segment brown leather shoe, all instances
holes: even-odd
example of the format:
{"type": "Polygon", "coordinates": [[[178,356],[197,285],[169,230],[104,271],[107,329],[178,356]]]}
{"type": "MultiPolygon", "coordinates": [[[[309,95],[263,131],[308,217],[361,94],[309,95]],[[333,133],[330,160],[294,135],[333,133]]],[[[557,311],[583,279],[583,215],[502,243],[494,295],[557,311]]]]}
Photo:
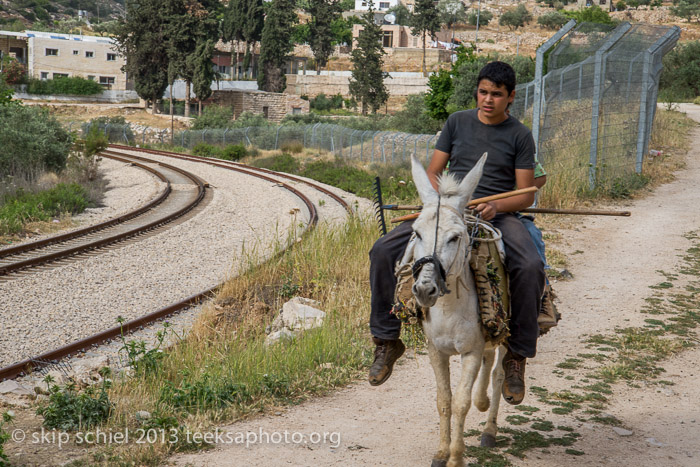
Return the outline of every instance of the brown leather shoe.
{"type": "Polygon", "coordinates": [[[503,397],[509,404],[516,405],[521,403],[525,394],[525,387],[524,376],[525,372],[526,358],[513,353],[508,349],[503,361],[503,367],[505,371],[505,378],[503,383],[502,392],[503,397]]]}
{"type": "Polygon", "coordinates": [[[540,332],[540,335],[544,335],[553,327],[557,326],[558,322],[561,318],[561,314],[557,310],[553,300],[557,297],[551,287],[551,285],[547,284],[542,298],[542,303],[538,318],[538,324],[540,332]]]}
{"type": "Polygon", "coordinates": [[[383,384],[391,375],[394,363],[405,352],[405,347],[400,339],[394,340],[384,340],[373,337],[373,340],[376,346],[375,351],[375,358],[369,372],[369,383],[373,386],[377,386],[383,384]]]}

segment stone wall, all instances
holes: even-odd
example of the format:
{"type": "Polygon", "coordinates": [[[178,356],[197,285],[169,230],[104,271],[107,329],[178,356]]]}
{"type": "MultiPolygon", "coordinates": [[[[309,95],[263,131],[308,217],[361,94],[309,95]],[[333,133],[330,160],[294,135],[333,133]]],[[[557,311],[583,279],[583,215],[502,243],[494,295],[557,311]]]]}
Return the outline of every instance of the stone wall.
{"type": "Polygon", "coordinates": [[[309,102],[302,99],[297,96],[291,96],[286,94],[265,92],[261,91],[235,91],[228,90],[224,91],[214,91],[212,95],[207,101],[207,105],[212,105],[231,106],[236,119],[245,111],[263,115],[268,119],[275,122],[280,122],[288,113],[308,113],[309,109],[309,102]]]}
{"type": "MultiPolygon", "coordinates": [[[[310,75],[287,75],[287,85],[286,92],[290,94],[305,95],[310,97],[314,97],[321,93],[328,95],[340,94],[347,98],[350,97],[349,88],[349,76],[319,75],[310,75]]],[[[424,77],[394,77],[385,79],[385,83],[389,92],[390,96],[406,96],[428,91],[428,78],[424,77]]]]}

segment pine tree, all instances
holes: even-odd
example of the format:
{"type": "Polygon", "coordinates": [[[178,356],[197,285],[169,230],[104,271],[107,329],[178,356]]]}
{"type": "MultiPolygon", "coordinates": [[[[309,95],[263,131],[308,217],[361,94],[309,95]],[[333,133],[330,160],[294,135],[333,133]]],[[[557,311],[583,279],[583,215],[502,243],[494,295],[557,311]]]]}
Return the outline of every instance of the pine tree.
{"type": "Polygon", "coordinates": [[[317,74],[320,74],[321,68],[325,68],[329,58],[333,51],[333,47],[334,33],[332,27],[333,22],[340,17],[341,10],[338,0],[309,0],[309,5],[307,11],[313,19],[309,22],[310,41],[310,45],[317,63],[317,74]]]}
{"type": "Polygon", "coordinates": [[[126,0],[126,16],[120,22],[117,28],[115,38],[118,52],[127,59],[123,69],[134,82],[136,92],[142,99],[152,102],[154,111],[157,100],[161,98],[168,84],[167,24],[162,18],[173,10],[173,5],[179,0],[126,0]]]}
{"type": "MultiPolygon", "coordinates": [[[[251,64],[254,54],[255,44],[261,40],[264,21],[264,15],[263,0],[230,0],[227,8],[224,13],[224,19],[222,25],[222,39],[228,42],[233,41],[246,43],[246,50],[243,63],[244,74],[251,64]]],[[[232,62],[234,68],[238,62],[238,47],[234,47],[232,54],[232,62]]]]}
{"type": "Polygon", "coordinates": [[[381,27],[374,23],[374,12],[371,8],[363,17],[363,27],[357,39],[357,43],[350,54],[353,65],[352,76],[349,83],[349,90],[353,97],[361,104],[362,113],[364,116],[369,108],[374,114],[387,101],[389,96],[384,80],[388,74],[382,71],[383,60],[382,55],[385,53],[381,45],[382,33],[381,27]]]}
{"type": "Polygon", "coordinates": [[[292,0],[272,0],[263,27],[260,51],[260,64],[257,81],[260,89],[269,92],[283,92],[286,86],[285,67],[289,54],[293,49],[292,36],[297,18],[292,0]]]}
{"type": "Polygon", "coordinates": [[[414,7],[414,14],[411,23],[411,30],[413,35],[422,35],[423,50],[422,65],[421,69],[425,74],[426,66],[426,45],[427,35],[429,32],[432,38],[440,28],[440,22],[438,12],[435,7],[433,0],[416,0],[414,7]]]}
{"type": "Polygon", "coordinates": [[[202,113],[202,102],[212,95],[211,83],[217,76],[213,68],[212,58],[214,49],[214,42],[210,39],[201,38],[197,44],[194,54],[189,55],[187,61],[188,67],[194,71],[192,79],[193,90],[198,99],[199,117],[202,113]]]}

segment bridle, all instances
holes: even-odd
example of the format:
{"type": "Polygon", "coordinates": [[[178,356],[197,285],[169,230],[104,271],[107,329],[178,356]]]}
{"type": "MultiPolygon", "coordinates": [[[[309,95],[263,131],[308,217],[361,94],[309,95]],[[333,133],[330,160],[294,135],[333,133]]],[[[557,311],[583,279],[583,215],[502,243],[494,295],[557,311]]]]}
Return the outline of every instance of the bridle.
{"type": "MultiPolygon", "coordinates": [[[[447,288],[446,281],[447,272],[437,256],[438,233],[439,225],[441,201],[441,197],[439,194],[436,215],[435,239],[432,255],[421,257],[413,263],[412,270],[414,281],[416,281],[423,267],[427,264],[433,264],[436,275],[436,280],[440,297],[452,292],[447,288]]],[[[470,240],[466,250],[465,257],[468,258],[472,249],[478,226],[480,216],[477,214],[475,223],[469,235],[470,240]]],[[[457,213],[461,218],[462,214],[450,206],[444,206],[457,213]]],[[[462,242],[462,236],[460,236],[459,241],[462,242]]],[[[453,262],[449,269],[452,268],[453,262]]]]}

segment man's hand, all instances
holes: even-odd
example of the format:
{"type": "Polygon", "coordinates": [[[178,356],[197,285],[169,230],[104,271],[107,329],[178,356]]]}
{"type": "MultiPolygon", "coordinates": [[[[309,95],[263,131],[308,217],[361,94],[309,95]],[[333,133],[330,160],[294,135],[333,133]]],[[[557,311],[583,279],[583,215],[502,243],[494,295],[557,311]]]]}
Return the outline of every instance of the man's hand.
{"type": "Polygon", "coordinates": [[[493,202],[484,203],[478,204],[475,208],[476,211],[481,214],[481,218],[486,221],[493,219],[498,212],[493,202]]]}

